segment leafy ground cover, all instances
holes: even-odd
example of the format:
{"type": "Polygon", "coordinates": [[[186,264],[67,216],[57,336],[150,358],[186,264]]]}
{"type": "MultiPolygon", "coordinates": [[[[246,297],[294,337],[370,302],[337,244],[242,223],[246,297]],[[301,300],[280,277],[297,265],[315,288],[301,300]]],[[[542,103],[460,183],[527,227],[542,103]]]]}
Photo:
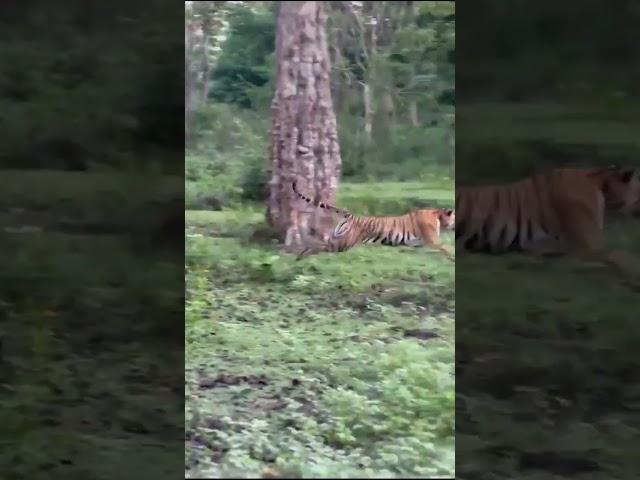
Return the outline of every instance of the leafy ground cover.
{"type": "MultiPolygon", "coordinates": [[[[187,211],[186,257],[186,420],[185,433],[186,477],[258,476],[269,472],[306,478],[443,477],[454,476],[454,386],[455,298],[453,265],[435,251],[414,248],[360,247],[340,255],[317,256],[298,263],[272,246],[248,243],[250,230],[262,221],[262,211],[248,208],[242,211],[187,211]]],[[[341,190],[340,206],[353,209],[373,198],[392,200],[399,206],[435,198],[451,205],[454,192],[443,187],[396,184],[346,185],[341,190]]]]}

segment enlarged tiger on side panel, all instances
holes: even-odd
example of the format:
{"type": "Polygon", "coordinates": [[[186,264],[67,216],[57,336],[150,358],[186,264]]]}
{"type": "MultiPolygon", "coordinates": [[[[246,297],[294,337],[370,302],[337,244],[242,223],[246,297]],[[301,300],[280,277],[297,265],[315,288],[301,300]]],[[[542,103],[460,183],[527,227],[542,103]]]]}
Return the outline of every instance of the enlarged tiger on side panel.
{"type": "Polygon", "coordinates": [[[563,253],[573,251],[603,261],[621,272],[625,271],[624,262],[617,254],[604,252],[602,235],[605,208],[630,212],[638,207],[640,200],[640,183],[637,170],[612,168],[559,168],[508,184],[499,185],[456,187],[456,198],[457,221],[456,228],[456,248],[493,253],[503,253],[515,250],[543,253],[563,253]]]}
{"type": "Polygon", "coordinates": [[[316,202],[296,190],[296,182],[292,186],[295,194],[304,201],[317,207],[329,210],[339,215],[343,218],[332,231],[328,241],[315,246],[305,248],[298,256],[298,260],[311,255],[323,252],[337,253],[346,251],[359,244],[369,244],[378,243],[389,246],[416,246],[420,245],[429,246],[445,254],[450,260],[454,260],[453,254],[443,245],[439,244],[440,229],[455,230],[455,209],[421,209],[396,217],[383,217],[361,216],[354,215],[345,210],[320,202],[316,202]]]}

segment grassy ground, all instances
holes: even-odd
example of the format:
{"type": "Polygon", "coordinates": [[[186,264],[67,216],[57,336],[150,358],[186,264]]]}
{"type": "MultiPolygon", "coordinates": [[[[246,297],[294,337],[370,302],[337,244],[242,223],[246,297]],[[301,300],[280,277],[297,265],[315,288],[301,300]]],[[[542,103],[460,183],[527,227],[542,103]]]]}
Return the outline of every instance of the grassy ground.
{"type": "MultiPolygon", "coordinates": [[[[301,263],[269,246],[249,245],[243,240],[262,218],[262,211],[187,212],[186,304],[186,473],[187,477],[256,476],[270,469],[284,475],[312,478],[454,476],[454,267],[437,253],[424,249],[393,249],[386,247],[360,247],[340,255],[312,257],[301,263]]],[[[375,184],[371,185],[345,185],[339,204],[350,208],[366,204],[368,198],[384,198],[400,203],[436,198],[451,205],[454,195],[440,186],[375,184]]]]}
{"type": "Polygon", "coordinates": [[[156,202],[169,199],[182,189],[176,179],[164,179],[150,188],[149,177],[53,172],[2,171],[0,178],[0,277],[3,286],[0,299],[2,354],[0,398],[0,455],[4,478],[153,478],[176,475],[181,469],[180,440],[183,410],[174,408],[182,403],[182,348],[179,342],[182,325],[182,258],[150,253],[143,238],[136,238],[135,229],[159,215],[156,202]],[[141,222],[139,213],[148,213],[141,222]]]}
{"type": "MultiPolygon", "coordinates": [[[[581,478],[626,478],[640,467],[635,448],[628,442],[640,434],[640,363],[638,359],[638,294],[621,285],[615,276],[601,267],[585,265],[569,258],[543,262],[520,256],[492,257],[459,254],[456,263],[457,326],[456,335],[457,425],[456,438],[459,475],[469,478],[490,471],[499,478],[537,478],[542,474],[553,478],[581,474],[581,478]]],[[[640,254],[640,225],[618,224],[609,230],[609,244],[623,248],[637,259],[640,254]]],[[[640,273],[640,261],[630,263],[640,273]]]]}
{"type": "MultiPolygon", "coordinates": [[[[606,269],[567,258],[539,261],[519,255],[493,256],[457,254],[456,263],[456,409],[457,475],[461,478],[560,478],[577,475],[584,479],[607,478],[635,478],[640,462],[631,441],[640,434],[640,374],[637,293],[626,288],[606,269]]],[[[601,105],[529,104],[460,105],[456,113],[458,130],[465,140],[459,147],[471,151],[479,145],[490,145],[508,151],[504,158],[458,156],[457,177],[471,182],[476,180],[475,171],[484,178],[512,178],[520,169],[529,173],[549,159],[526,155],[526,150],[507,150],[516,142],[545,141],[596,148],[603,160],[611,155],[618,164],[637,165],[638,137],[633,128],[638,109],[625,99],[604,101],[601,105]]],[[[605,230],[608,247],[625,251],[630,257],[629,267],[640,273],[640,220],[609,222],[605,230]]],[[[593,160],[588,157],[577,159],[584,163],[593,160]]]]}

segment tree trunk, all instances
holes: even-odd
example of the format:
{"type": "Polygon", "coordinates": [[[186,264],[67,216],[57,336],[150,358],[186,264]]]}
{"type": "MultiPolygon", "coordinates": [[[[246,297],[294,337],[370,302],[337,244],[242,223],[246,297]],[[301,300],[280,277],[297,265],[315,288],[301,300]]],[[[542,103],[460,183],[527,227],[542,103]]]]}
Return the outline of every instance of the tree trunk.
{"type": "Polygon", "coordinates": [[[211,68],[209,56],[209,41],[211,34],[209,21],[211,21],[208,17],[203,22],[202,56],[202,62],[201,66],[202,72],[202,88],[200,102],[201,105],[206,105],[208,99],[210,87],[210,82],[211,68]]]}
{"type": "Polygon", "coordinates": [[[418,108],[416,99],[412,98],[409,101],[408,111],[409,113],[409,119],[412,126],[416,127],[420,126],[419,118],[418,113],[418,108]]]}
{"type": "MultiPolygon", "coordinates": [[[[276,43],[277,70],[275,91],[272,103],[272,120],[270,157],[271,165],[271,182],[266,215],[268,223],[279,231],[287,248],[302,245],[310,230],[308,216],[299,210],[300,203],[294,198],[291,186],[294,180],[298,181],[299,188],[309,196],[333,204],[341,171],[341,159],[338,140],[335,114],[333,109],[330,86],[330,63],[325,31],[326,18],[323,3],[318,1],[282,1],[278,13],[276,43]]],[[[316,230],[321,230],[326,239],[326,233],[322,227],[326,220],[326,212],[313,209],[316,230]]]]}
{"type": "Polygon", "coordinates": [[[395,107],[393,97],[391,91],[387,90],[383,95],[383,110],[386,117],[387,125],[388,126],[395,124],[395,107]]]}
{"type": "Polygon", "coordinates": [[[193,34],[193,24],[188,20],[185,24],[185,146],[189,148],[192,144],[193,136],[192,128],[193,112],[193,98],[194,80],[191,65],[193,50],[194,37],[193,34]]]}
{"type": "Polygon", "coordinates": [[[451,114],[449,124],[447,130],[447,138],[449,150],[452,159],[451,166],[451,174],[453,179],[455,180],[455,120],[455,116],[451,114]]]}
{"type": "Polygon", "coordinates": [[[370,84],[366,83],[363,83],[364,117],[364,122],[365,141],[368,146],[372,140],[373,125],[375,113],[375,109],[371,89],[370,84]]]}
{"type": "Polygon", "coordinates": [[[363,4],[363,15],[365,22],[362,33],[364,37],[363,45],[367,62],[367,70],[368,70],[363,88],[363,98],[365,113],[365,123],[364,128],[366,145],[370,145],[372,141],[373,128],[376,111],[375,104],[373,99],[374,94],[373,90],[377,80],[376,76],[377,58],[376,59],[378,41],[377,32],[378,25],[377,16],[374,11],[374,2],[366,0],[363,4]]]}

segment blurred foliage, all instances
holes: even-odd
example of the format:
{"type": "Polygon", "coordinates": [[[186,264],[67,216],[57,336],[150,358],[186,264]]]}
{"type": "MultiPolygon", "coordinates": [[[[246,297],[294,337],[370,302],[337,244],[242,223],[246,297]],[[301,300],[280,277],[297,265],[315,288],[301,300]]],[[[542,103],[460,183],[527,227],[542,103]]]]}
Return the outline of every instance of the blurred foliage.
{"type": "Polygon", "coordinates": [[[545,2],[503,2],[487,0],[483,2],[470,2],[463,11],[465,28],[460,30],[456,84],[463,96],[456,107],[456,133],[464,138],[457,150],[457,181],[465,183],[509,181],[549,168],[568,165],[638,165],[640,147],[637,132],[640,86],[640,48],[634,40],[640,15],[640,5],[632,1],[608,2],[593,0],[582,2],[578,10],[566,3],[552,4],[545,2]]]}
{"type": "Polygon", "coordinates": [[[180,63],[183,45],[179,6],[173,11],[162,1],[108,3],[76,0],[57,2],[37,0],[30,2],[2,1],[0,19],[0,191],[0,280],[5,286],[0,293],[0,460],[3,478],[120,478],[173,477],[184,467],[179,454],[183,427],[183,345],[181,335],[183,312],[183,201],[182,156],[183,76],[180,63]]]}
{"type": "Polygon", "coordinates": [[[155,165],[176,171],[180,164],[179,156],[156,155],[162,149],[178,149],[183,143],[183,136],[175,119],[181,117],[183,76],[175,64],[165,60],[182,54],[177,24],[159,8],[159,0],[153,0],[143,7],[116,7],[107,14],[100,3],[71,2],[62,9],[49,2],[35,2],[39,5],[3,6],[0,33],[0,119],[5,139],[0,149],[0,161],[3,167],[79,170],[112,168],[137,168],[155,165]],[[166,35],[175,30],[177,35],[166,35]]]}
{"type": "Polygon", "coordinates": [[[462,66],[457,81],[467,103],[475,98],[515,101],[542,99],[585,100],[639,94],[640,48],[635,40],[640,13],[640,5],[633,1],[607,2],[592,0],[581,2],[578,10],[568,3],[530,2],[519,0],[506,4],[497,0],[488,0],[465,5],[464,16],[469,19],[460,33],[464,57],[458,59],[462,66]],[[482,22],[475,22],[470,18],[482,18],[482,22]],[[539,65],[545,68],[531,68],[530,65],[539,65]],[[492,78],[501,78],[495,83],[492,78]]]}
{"type": "MultiPolygon", "coordinates": [[[[40,170],[3,170],[0,176],[0,229],[0,253],[2,290],[0,297],[0,337],[2,344],[0,403],[1,418],[0,437],[3,478],[112,478],[127,471],[123,478],[138,478],[143,469],[150,476],[172,476],[182,468],[182,462],[171,463],[180,447],[183,414],[182,395],[182,342],[180,333],[183,305],[183,285],[182,244],[172,253],[157,242],[152,233],[167,215],[167,199],[177,199],[182,213],[182,182],[180,177],[40,170]]],[[[184,238],[180,214],[179,242],[184,238]]]]}

